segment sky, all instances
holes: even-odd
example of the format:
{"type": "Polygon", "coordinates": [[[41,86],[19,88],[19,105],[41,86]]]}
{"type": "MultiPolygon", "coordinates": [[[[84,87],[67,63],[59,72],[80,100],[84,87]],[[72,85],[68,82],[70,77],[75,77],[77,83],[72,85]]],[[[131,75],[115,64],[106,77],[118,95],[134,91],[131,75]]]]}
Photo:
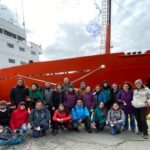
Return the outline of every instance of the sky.
{"type": "MultiPolygon", "coordinates": [[[[90,55],[100,54],[100,37],[101,27],[100,23],[101,7],[101,0],[24,0],[23,3],[24,13],[22,12],[22,0],[1,0],[0,5],[6,5],[10,11],[5,14],[3,13],[5,12],[4,7],[0,11],[0,16],[8,16],[14,18],[14,22],[22,26],[23,18],[23,14],[24,14],[26,31],[27,35],[27,40],[42,45],[43,53],[40,57],[41,61],[76,57],[90,55]]],[[[150,0],[112,0],[112,38],[111,43],[112,47],[111,52],[120,52],[137,51],[150,49],[150,44],[149,40],[150,34],[150,16],[149,12],[150,0]]]]}

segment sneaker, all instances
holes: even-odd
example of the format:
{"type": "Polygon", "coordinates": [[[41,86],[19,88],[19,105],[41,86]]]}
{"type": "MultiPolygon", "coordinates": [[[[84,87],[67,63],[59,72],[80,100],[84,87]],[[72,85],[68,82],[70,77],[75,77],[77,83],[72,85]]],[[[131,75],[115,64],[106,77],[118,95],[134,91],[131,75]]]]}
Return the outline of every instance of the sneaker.
{"type": "Polygon", "coordinates": [[[74,128],[75,133],[76,132],[80,132],[81,131],[77,128],[74,128]]]}
{"type": "Polygon", "coordinates": [[[144,140],[145,139],[148,139],[148,135],[143,135],[144,140]]]}
{"type": "Polygon", "coordinates": [[[141,135],[143,133],[141,132],[137,132],[137,135],[141,135]]]}
{"type": "Polygon", "coordinates": [[[134,134],[135,130],[135,129],[131,129],[131,130],[134,134]]]}

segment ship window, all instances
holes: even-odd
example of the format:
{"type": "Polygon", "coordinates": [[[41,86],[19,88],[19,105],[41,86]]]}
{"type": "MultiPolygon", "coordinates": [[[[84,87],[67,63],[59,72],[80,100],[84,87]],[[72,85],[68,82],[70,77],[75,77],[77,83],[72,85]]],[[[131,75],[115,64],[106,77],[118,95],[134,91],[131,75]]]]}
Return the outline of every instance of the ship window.
{"type": "Polygon", "coordinates": [[[26,39],[18,35],[18,40],[22,41],[26,41],[24,40],[26,39]]]}
{"type": "Polygon", "coordinates": [[[10,48],[14,48],[14,45],[10,43],[7,43],[7,46],[10,48]]]}
{"type": "Polygon", "coordinates": [[[19,50],[24,52],[25,50],[25,48],[21,47],[19,47],[19,50]]]}
{"type": "Polygon", "coordinates": [[[15,59],[12,59],[10,58],[8,59],[9,63],[15,63],[15,59]]]}
{"type": "Polygon", "coordinates": [[[27,63],[23,61],[20,61],[21,66],[22,65],[27,63]]]}
{"type": "Polygon", "coordinates": [[[16,39],[16,35],[6,30],[4,30],[4,34],[15,39],[16,39]]]}
{"type": "Polygon", "coordinates": [[[36,55],[36,52],[35,51],[31,51],[32,56],[33,55],[36,55]]]}
{"type": "Polygon", "coordinates": [[[0,33],[3,33],[3,29],[1,27],[0,29],[0,33]]]}

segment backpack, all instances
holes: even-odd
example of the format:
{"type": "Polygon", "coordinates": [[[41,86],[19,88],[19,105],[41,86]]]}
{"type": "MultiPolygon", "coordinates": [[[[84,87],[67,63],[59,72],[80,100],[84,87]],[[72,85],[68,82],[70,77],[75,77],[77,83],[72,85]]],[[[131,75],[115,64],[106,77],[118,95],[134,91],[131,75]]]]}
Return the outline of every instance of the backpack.
{"type": "Polygon", "coordinates": [[[5,127],[0,135],[0,146],[5,145],[15,145],[20,144],[25,141],[25,138],[23,134],[19,133],[14,133],[9,127],[5,127]]]}

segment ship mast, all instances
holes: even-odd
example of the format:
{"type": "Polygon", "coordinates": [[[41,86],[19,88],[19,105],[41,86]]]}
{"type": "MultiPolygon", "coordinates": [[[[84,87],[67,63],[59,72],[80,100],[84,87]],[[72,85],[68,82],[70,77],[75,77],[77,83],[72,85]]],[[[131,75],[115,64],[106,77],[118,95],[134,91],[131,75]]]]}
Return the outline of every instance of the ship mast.
{"type": "Polygon", "coordinates": [[[102,5],[101,18],[101,22],[102,20],[101,25],[102,30],[101,33],[100,38],[101,52],[104,54],[110,54],[111,52],[110,47],[111,49],[111,0],[102,0],[102,5]]]}

